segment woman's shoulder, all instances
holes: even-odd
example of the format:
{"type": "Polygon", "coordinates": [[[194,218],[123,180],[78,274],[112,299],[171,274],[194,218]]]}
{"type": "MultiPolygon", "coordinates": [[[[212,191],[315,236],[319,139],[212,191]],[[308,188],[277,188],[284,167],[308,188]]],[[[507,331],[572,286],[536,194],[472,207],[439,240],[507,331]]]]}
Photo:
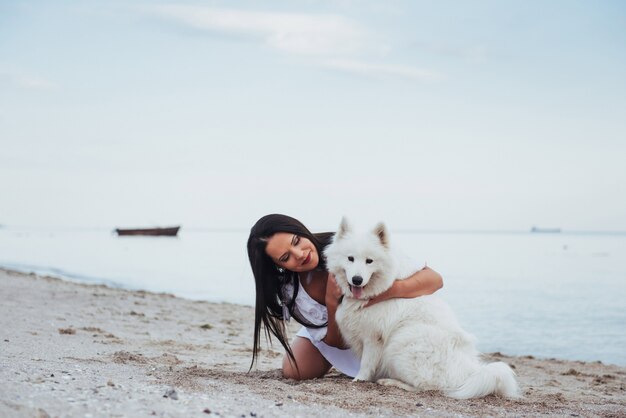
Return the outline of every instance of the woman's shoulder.
{"type": "Polygon", "coordinates": [[[324,271],[314,271],[316,270],[310,272],[306,275],[304,280],[301,280],[301,285],[309,296],[317,302],[323,305],[325,300],[326,285],[328,276],[328,272],[324,271]]]}

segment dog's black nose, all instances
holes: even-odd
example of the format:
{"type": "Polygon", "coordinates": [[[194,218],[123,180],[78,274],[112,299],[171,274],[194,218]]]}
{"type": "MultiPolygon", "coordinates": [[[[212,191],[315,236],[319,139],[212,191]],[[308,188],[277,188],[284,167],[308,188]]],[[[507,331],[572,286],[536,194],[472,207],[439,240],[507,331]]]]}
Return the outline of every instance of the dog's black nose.
{"type": "Polygon", "coordinates": [[[353,276],[352,280],[352,284],[356,286],[360,286],[362,284],[363,280],[364,279],[360,276],[353,276]]]}

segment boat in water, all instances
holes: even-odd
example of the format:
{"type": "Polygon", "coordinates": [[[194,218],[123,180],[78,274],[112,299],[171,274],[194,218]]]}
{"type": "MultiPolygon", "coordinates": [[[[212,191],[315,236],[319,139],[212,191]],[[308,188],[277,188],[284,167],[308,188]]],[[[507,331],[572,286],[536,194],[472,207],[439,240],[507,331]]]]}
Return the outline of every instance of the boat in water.
{"type": "Polygon", "coordinates": [[[128,229],[118,228],[114,231],[120,236],[176,236],[181,226],[175,226],[173,227],[142,228],[128,229]]]}
{"type": "Polygon", "coordinates": [[[562,232],[560,228],[542,228],[534,226],[533,225],[530,232],[533,233],[560,233],[562,232]]]}

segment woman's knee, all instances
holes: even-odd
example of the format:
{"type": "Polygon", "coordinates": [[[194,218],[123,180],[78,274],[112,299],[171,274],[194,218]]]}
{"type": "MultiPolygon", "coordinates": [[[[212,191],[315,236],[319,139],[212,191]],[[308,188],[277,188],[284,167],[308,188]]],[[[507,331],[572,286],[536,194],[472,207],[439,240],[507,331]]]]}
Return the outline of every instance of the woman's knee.
{"type": "Polygon", "coordinates": [[[283,358],[283,364],[282,371],[283,377],[290,379],[301,380],[316,378],[324,376],[327,373],[331,366],[319,351],[308,339],[297,337],[291,346],[294,357],[293,359],[286,353],[283,358]]]}
{"type": "Polygon", "coordinates": [[[283,358],[282,370],[282,374],[284,378],[288,379],[301,380],[300,374],[293,359],[286,353],[283,358]]]}
{"type": "Polygon", "coordinates": [[[286,353],[283,363],[282,374],[284,378],[296,380],[305,380],[323,377],[328,371],[331,368],[322,363],[312,363],[303,358],[295,364],[286,353]]]}

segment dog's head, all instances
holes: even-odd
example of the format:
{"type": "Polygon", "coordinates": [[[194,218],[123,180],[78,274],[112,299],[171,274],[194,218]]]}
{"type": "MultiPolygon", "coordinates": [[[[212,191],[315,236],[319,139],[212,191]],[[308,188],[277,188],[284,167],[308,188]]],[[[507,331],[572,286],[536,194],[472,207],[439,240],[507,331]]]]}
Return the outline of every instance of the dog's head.
{"type": "Polygon", "coordinates": [[[338,283],[346,297],[365,300],[373,297],[387,290],[393,284],[393,266],[389,251],[389,241],[387,229],[383,223],[377,224],[374,229],[365,233],[356,233],[345,217],[341,221],[339,229],[335,235],[332,243],[324,250],[328,271],[334,274],[338,283]]]}

